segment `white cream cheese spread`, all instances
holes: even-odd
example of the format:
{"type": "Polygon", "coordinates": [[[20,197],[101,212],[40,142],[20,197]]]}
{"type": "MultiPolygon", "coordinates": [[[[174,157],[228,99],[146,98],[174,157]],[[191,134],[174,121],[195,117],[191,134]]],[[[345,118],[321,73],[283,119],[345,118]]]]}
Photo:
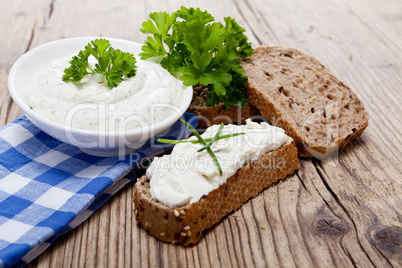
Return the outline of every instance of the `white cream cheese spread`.
{"type": "MultiPolygon", "coordinates": [[[[150,181],[150,192],[153,198],[166,205],[172,207],[180,206],[198,201],[204,195],[217,188],[221,185],[239,169],[248,163],[258,159],[263,155],[271,151],[279,149],[289,138],[285,133],[283,129],[272,126],[264,122],[259,124],[248,119],[245,125],[226,125],[223,129],[220,135],[239,133],[246,133],[246,134],[219,140],[212,144],[211,148],[214,152],[221,166],[223,173],[221,176],[216,165],[207,151],[196,152],[204,145],[197,143],[184,143],[176,144],[171,154],[160,157],[156,157],[147,170],[146,174],[150,181]]],[[[219,128],[219,125],[213,125],[206,130],[201,136],[205,139],[214,137],[219,128]]],[[[196,139],[196,137],[191,137],[190,140],[196,139]]]]}
{"type": "MultiPolygon", "coordinates": [[[[122,131],[144,127],[161,121],[176,113],[183,99],[184,87],[181,81],[172,76],[169,72],[154,62],[144,61],[137,58],[137,68],[136,75],[121,82],[117,87],[109,88],[105,82],[103,76],[98,74],[88,75],[78,84],[61,81],[65,68],[69,66],[68,62],[73,57],[67,57],[56,61],[47,69],[42,72],[33,80],[27,93],[27,100],[30,107],[34,111],[51,120],[65,125],[85,130],[107,131],[122,131]]],[[[96,60],[91,55],[88,62],[92,68],[95,64],[96,60]]]]}

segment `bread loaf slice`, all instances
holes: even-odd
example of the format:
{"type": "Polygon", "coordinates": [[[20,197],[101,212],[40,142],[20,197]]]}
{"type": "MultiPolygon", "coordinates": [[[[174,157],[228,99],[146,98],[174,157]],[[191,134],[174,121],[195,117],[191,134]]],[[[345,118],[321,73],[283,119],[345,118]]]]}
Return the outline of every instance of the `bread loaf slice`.
{"type": "Polygon", "coordinates": [[[242,63],[245,73],[248,77],[248,86],[247,91],[249,102],[257,108],[261,114],[269,120],[271,124],[285,129],[285,133],[293,138],[299,151],[299,155],[303,157],[314,157],[321,158],[326,157],[335,151],[346,146],[348,142],[359,136],[368,125],[368,116],[363,103],[351,89],[332,74],[315,58],[295,49],[278,47],[261,46],[256,48],[253,55],[245,59],[242,63]]]}
{"type": "Polygon", "coordinates": [[[153,236],[162,241],[187,245],[197,243],[201,237],[204,230],[209,228],[220,221],[225,216],[232,211],[238,209],[245,201],[261,192],[263,189],[292,173],[299,167],[299,163],[297,154],[297,150],[291,138],[277,150],[267,153],[257,160],[249,163],[239,170],[222,185],[218,188],[205,195],[197,202],[180,207],[172,208],[161,203],[151,197],[150,191],[149,180],[145,175],[136,182],[133,198],[135,209],[135,218],[146,231],[153,236]]]}
{"type": "Polygon", "coordinates": [[[207,127],[214,125],[222,123],[227,124],[235,122],[240,123],[244,123],[246,119],[255,117],[259,115],[258,109],[248,103],[246,107],[242,108],[234,106],[227,110],[225,109],[223,104],[218,105],[209,107],[208,108],[205,102],[205,99],[208,93],[208,87],[199,86],[194,88],[193,99],[187,111],[198,115],[199,119],[198,128],[207,127]]]}

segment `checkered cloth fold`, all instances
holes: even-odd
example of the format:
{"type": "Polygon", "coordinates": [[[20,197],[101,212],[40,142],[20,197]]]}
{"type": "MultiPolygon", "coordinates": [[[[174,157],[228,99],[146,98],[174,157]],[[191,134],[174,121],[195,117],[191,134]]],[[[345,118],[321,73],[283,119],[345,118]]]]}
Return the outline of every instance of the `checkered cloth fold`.
{"type": "MultiPolygon", "coordinates": [[[[110,197],[130,181],[136,179],[135,168],[128,177],[123,176],[142,161],[155,155],[164,153],[173,147],[169,144],[161,144],[156,142],[156,138],[149,141],[141,148],[128,156],[104,158],[90,156],[83,153],[77,148],[50,137],[35,126],[23,115],[11,123],[0,128],[0,267],[23,266],[36,257],[60,235],[65,233],[76,227],[86,219],[96,210],[108,201],[110,197]]],[[[160,136],[170,139],[182,139],[189,135],[190,131],[178,120],[168,132],[160,136]]],[[[187,113],[182,117],[194,126],[199,122],[197,116],[187,113]]]]}

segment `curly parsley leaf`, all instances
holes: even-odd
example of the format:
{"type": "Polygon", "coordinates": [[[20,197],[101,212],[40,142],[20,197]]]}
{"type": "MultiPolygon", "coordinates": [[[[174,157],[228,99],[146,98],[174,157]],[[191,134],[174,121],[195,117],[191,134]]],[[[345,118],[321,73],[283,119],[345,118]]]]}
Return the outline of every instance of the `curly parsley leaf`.
{"type": "Polygon", "coordinates": [[[112,48],[109,41],[105,39],[97,39],[92,41],[85,46],[85,49],[80,51],[77,56],[74,56],[70,62],[70,66],[64,70],[64,74],[62,78],[63,81],[70,81],[74,83],[80,82],[84,76],[95,73],[102,74],[105,78],[107,85],[111,88],[115,87],[124,80],[125,77],[129,78],[135,75],[136,71],[136,60],[134,56],[127,52],[122,52],[121,50],[112,48]],[[88,59],[91,54],[97,61],[93,69],[89,64],[88,59]]]}
{"type": "Polygon", "coordinates": [[[146,34],[153,34],[153,39],[149,36],[145,44],[142,48],[143,52],[139,55],[144,59],[146,59],[159,56],[163,56],[167,54],[164,45],[165,42],[170,49],[173,44],[170,40],[168,32],[173,24],[176,20],[178,14],[174,13],[171,15],[164,12],[154,12],[149,15],[150,20],[144,22],[140,31],[146,34]]]}
{"type": "Polygon", "coordinates": [[[205,25],[206,24],[215,20],[213,16],[206,11],[202,12],[198,7],[197,9],[191,8],[187,8],[183,6],[177,12],[178,16],[184,20],[187,21],[198,21],[205,25]]]}
{"type": "Polygon", "coordinates": [[[69,63],[71,64],[69,68],[64,69],[63,81],[71,81],[75,83],[81,81],[84,76],[88,74],[93,74],[94,70],[89,66],[88,62],[88,58],[90,54],[91,53],[86,50],[81,50],[78,54],[77,56],[73,56],[72,60],[69,63]]]}
{"type": "Polygon", "coordinates": [[[232,105],[244,107],[247,103],[245,86],[247,79],[238,59],[253,55],[253,50],[244,33],[244,28],[240,27],[234,19],[229,17],[225,17],[225,25],[215,21],[212,15],[199,9],[181,7],[179,10],[170,15],[165,12],[155,12],[150,14],[150,20],[143,23],[141,32],[154,35],[149,37],[142,48],[143,52],[139,55],[144,59],[155,57],[161,57],[161,65],[171,73],[181,72],[180,78],[186,86],[194,86],[201,85],[208,86],[209,92],[206,99],[207,106],[212,106],[223,103],[228,110],[232,105]]]}
{"type": "Polygon", "coordinates": [[[180,44],[175,47],[175,50],[172,51],[163,58],[161,62],[162,67],[166,69],[171,73],[178,72],[182,69],[183,61],[188,57],[190,53],[187,49],[187,48],[184,44],[180,44]]]}
{"type": "Polygon", "coordinates": [[[247,77],[236,73],[232,73],[232,80],[230,84],[226,89],[230,94],[223,95],[219,95],[214,92],[216,91],[209,90],[211,91],[206,98],[206,102],[207,106],[213,106],[218,104],[223,103],[226,109],[230,109],[231,106],[236,106],[243,107],[242,104],[247,103],[246,96],[244,92],[247,84],[247,77]]]}

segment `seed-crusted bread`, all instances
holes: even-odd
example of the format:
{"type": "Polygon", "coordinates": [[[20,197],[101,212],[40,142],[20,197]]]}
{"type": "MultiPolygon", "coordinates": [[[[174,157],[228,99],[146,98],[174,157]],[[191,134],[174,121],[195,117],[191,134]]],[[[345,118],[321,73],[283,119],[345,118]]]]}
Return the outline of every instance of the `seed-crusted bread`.
{"type": "Polygon", "coordinates": [[[299,151],[299,156],[323,158],[337,150],[345,147],[348,142],[359,136],[368,125],[368,115],[362,102],[354,92],[346,85],[333,75],[315,58],[295,49],[278,47],[261,46],[255,49],[254,54],[241,62],[248,79],[248,86],[247,91],[249,102],[257,108],[262,116],[266,117],[273,125],[283,128],[287,134],[293,138],[299,151]]]}
{"type": "Polygon", "coordinates": [[[193,99],[187,111],[198,115],[199,119],[198,127],[208,127],[213,125],[222,123],[227,124],[235,122],[239,123],[243,123],[246,119],[256,117],[254,116],[259,116],[259,112],[254,106],[249,104],[243,109],[238,107],[233,106],[228,110],[225,109],[223,104],[218,105],[210,107],[206,106],[205,99],[208,93],[208,87],[198,86],[194,88],[193,99]]]}
{"type": "Polygon", "coordinates": [[[145,175],[139,179],[135,185],[133,199],[135,207],[135,218],[146,231],[153,236],[162,241],[187,245],[197,243],[201,237],[204,230],[210,228],[230,212],[239,208],[245,201],[261,192],[263,189],[294,172],[299,166],[297,150],[291,138],[277,150],[267,153],[257,160],[249,163],[239,170],[222,185],[218,188],[205,195],[197,202],[179,207],[172,208],[163,204],[152,198],[150,191],[149,179],[145,175]]]}

